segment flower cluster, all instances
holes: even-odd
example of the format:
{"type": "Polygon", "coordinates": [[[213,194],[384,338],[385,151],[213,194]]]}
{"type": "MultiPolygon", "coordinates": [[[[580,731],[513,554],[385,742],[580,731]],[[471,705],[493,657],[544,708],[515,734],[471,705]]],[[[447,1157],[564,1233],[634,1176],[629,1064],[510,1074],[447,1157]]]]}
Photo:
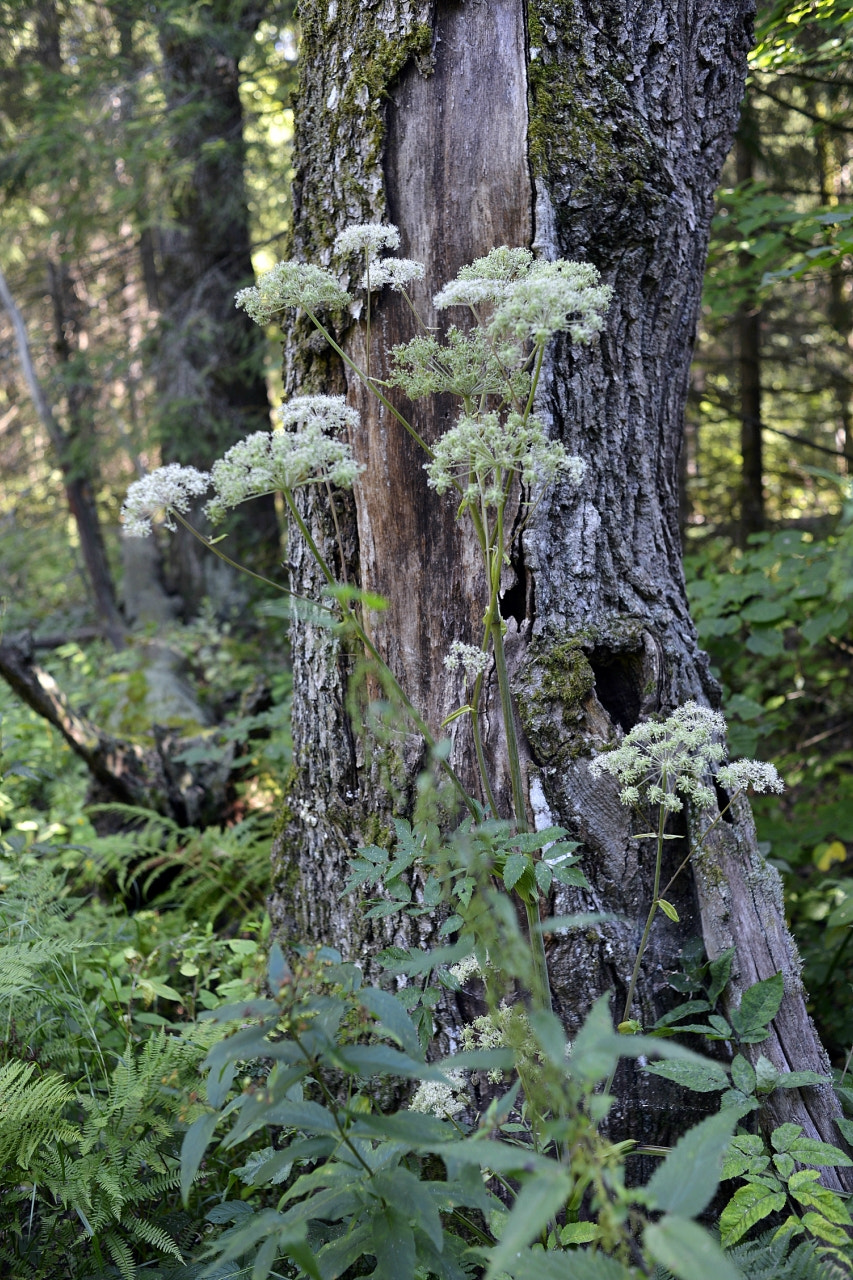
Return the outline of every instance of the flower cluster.
{"type": "Polygon", "coordinates": [[[673,812],[681,811],[683,804],[677,793],[692,800],[701,808],[708,808],[716,797],[705,780],[709,772],[715,775],[717,782],[733,792],[750,786],[757,791],[783,791],[783,784],[774,766],[753,759],[724,764],[726,723],[722,714],[688,701],[663,722],[650,722],[637,725],[627,734],[620,747],[597,758],[591,765],[593,776],[610,773],[622,784],[620,798],[623,804],[633,805],[646,801],[673,812]]]}
{"type": "Polygon", "coordinates": [[[469,679],[475,679],[479,675],[485,672],[489,664],[489,655],[481,649],[458,641],[453,641],[448,654],[444,659],[444,666],[450,672],[461,668],[469,679]]]}
{"type": "Polygon", "coordinates": [[[717,782],[728,790],[734,792],[746,789],[750,786],[756,793],[773,792],[780,793],[784,791],[784,784],[774,765],[756,760],[744,759],[724,765],[717,771],[716,778],[717,782]]]}
{"type": "Polygon", "coordinates": [[[461,490],[465,502],[479,501],[486,506],[498,507],[505,498],[505,489],[510,473],[517,473],[527,485],[537,481],[550,483],[562,472],[574,485],[579,483],[585,471],[583,459],[567,454],[561,443],[548,441],[541,423],[534,417],[512,412],[502,422],[498,413],[493,411],[476,417],[464,415],[435,443],[433,460],[425,465],[430,485],[442,494],[455,485],[461,490]]]}
{"type": "Polygon", "coordinates": [[[664,721],[639,723],[627,734],[619,748],[598,757],[590,767],[594,777],[608,772],[621,783],[620,800],[628,806],[647,801],[672,812],[681,811],[683,804],[677,793],[691,799],[702,809],[714,802],[714,793],[704,780],[709,770],[723,759],[725,752],[724,738],[727,724],[720,714],[689,701],[664,721]]]}
{"type": "Polygon", "coordinates": [[[400,239],[398,229],[390,224],[357,224],[342,231],[335,239],[333,253],[337,258],[358,254],[364,255],[365,270],[361,280],[361,287],[372,292],[386,285],[399,292],[404,290],[412,281],[424,279],[425,270],[423,264],[409,259],[382,258],[378,256],[381,249],[395,249],[399,247],[400,239]]]}
{"type": "Polygon", "coordinates": [[[235,296],[236,307],[243,309],[258,325],[268,325],[286,308],[302,308],[312,311],[322,308],[340,309],[353,300],[332,273],[316,265],[287,261],[278,264],[259,278],[255,286],[241,290],[235,296]]]}
{"type": "Polygon", "coordinates": [[[487,329],[492,340],[511,339],[544,344],[557,332],[568,331],[574,341],[586,344],[601,330],[612,295],[612,288],[600,284],[599,272],[591,264],[560,260],[553,262],[537,262],[528,249],[508,249],[504,246],[464,268],[433,299],[436,309],[454,306],[478,307],[488,303],[494,307],[487,329]]]}
{"type": "Polygon", "coordinates": [[[531,340],[538,344],[547,342],[554,333],[568,331],[573,341],[587,345],[603,327],[605,315],[612,296],[612,288],[599,283],[599,274],[592,264],[566,261],[557,261],[552,263],[536,263],[527,275],[506,288],[504,296],[496,308],[490,327],[491,333],[508,335],[520,340],[531,340]]]}
{"type": "MultiPolygon", "coordinates": [[[[512,1048],[522,1060],[534,1061],[539,1055],[523,1005],[511,1004],[504,999],[498,1008],[476,1018],[470,1023],[461,1028],[460,1039],[463,1050],[468,1051],[512,1048]]],[[[503,1077],[503,1072],[496,1068],[488,1071],[489,1080],[497,1084],[503,1077]]]]}
{"type": "Polygon", "coordinates": [[[347,405],[344,396],[313,395],[309,396],[295,397],[278,408],[277,416],[282,426],[286,428],[296,427],[302,429],[312,422],[318,423],[324,431],[330,434],[348,430],[354,430],[359,426],[360,418],[357,410],[347,405]]]}
{"type": "Polygon", "coordinates": [[[445,1081],[424,1081],[418,1087],[409,1104],[409,1110],[426,1113],[432,1113],[441,1119],[462,1112],[471,1100],[465,1090],[465,1079],[461,1072],[449,1070],[445,1074],[445,1081]]]}
{"type": "Polygon", "coordinates": [[[443,342],[431,335],[418,337],[392,349],[393,366],[389,381],[402,388],[411,399],[438,393],[450,393],[465,399],[487,395],[506,396],[508,376],[511,393],[519,400],[526,400],[529,391],[530,377],[518,367],[524,362],[524,352],[519,346],[503,348],[498,354],[482,329],[477,328],[465,334],[455,326],[450,326],[443,342]]]}
{"type": "Polygon", "coordinates": [[[425,269],[423,264],[409,259],[382,258],[370,261],[361,281],[361,287],[373,291],[388,285],[395,291],[402,292],[412,281],[424,279],[425,269]]]}
{"type": "Polygon", "coordinates": [[[460,961],[456,964],[450,967],[449,972],[451,975],[461,986],[472,977],[478,977],[482,975],[482,971],[480,963],[475,955],[471,954],[460,961]]]}
{"type": "Polygon", "coordinates": [[[165,527],[172,530],[176,527],[172,518],[171,512],[185,513],[190,509],[192,499],[206,493],[210,486],[211,478],[208,473],[175,464],[169,464],[152,472],[130,485],[121,514],[125,536],[144,537],[152,532],[152,519],[162,517],[165,527]]]}
{"type": "Polygon", "coordinates": [[[222,459],[214,464],[211,475],[215,496],[207,505],[206,512],[212,523],[220,522],[227,510],[249,499],[274,492],[327,481],[339,487],[351,487],[363,467],[354,461],[349,444],[328,433],[359,425],[358,411],[348,407],[342,397],[315,396],[295,399],[282,407],[278,414],[283,426],[298,429],[254,433],[228,450],[222,459]]]}
{"type": "Polygon", "coordinates": [[[400,241],[399,230],[392,224],[357,224],[349,227],[338,234],[334,242],[333,252],[336,257],[365,253],[370,257],[375,257],[381,248],[394,249],[399,247],[400,241]]]}

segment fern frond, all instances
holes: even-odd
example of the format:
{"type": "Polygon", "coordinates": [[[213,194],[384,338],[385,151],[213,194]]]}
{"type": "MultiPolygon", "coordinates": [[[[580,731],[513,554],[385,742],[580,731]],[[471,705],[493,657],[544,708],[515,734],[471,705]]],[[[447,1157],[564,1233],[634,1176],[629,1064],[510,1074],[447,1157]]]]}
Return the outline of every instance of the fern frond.
{"type": "Polygon", "coordinates": [[[33,1081],[36,1064],[11,1061],[0,1068],[0,1167],[13,1166],[27,1170],[34,1152],[43,1144],[57,1141],[72,1142],[79,1136],[78,1131],[62,1114],[74,1095],[74,1088],[57,1073],[50,1072],[33,1081]]]}
{"type": "Polygon", "coordinates": [[[790,1236],[769,1232],[753,1241],[739,1244],[726,1251],[748,1280],[838,1280],[840,1273],[831,1265],[821,1259],[813,1246],[807,1242],[802,1242],[792,1249],[790,1236]]]}
{"type": "Polygon", "coordinates": [[[128,1235],[156,1249],[163,1254],[174,1256],[179,1261],[183,1261],[183,1257],[177,1244],[167,1232],[153,1223],[143,1219],[129,1218],[124,1222],[124,1227],[128,1235]]]}
{"type": "Polygon", "coordinates": [[[135,1280],[136,1274],[136,1265],[127,1242],[118,1235],[115,1230],[109,1230],[103,1235],[102,1240],[114,1261],[123,1280],[135,1280]]]}

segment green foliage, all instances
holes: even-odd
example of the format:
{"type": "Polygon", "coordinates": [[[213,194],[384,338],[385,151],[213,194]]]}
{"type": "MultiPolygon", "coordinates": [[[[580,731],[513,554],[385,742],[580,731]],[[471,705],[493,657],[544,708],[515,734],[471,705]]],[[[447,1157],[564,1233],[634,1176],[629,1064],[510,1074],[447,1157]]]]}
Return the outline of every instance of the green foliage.
{"type": "Polygon", "coordinates": [[[739,1243],[730,1249],[730,1256],[748,1280],[837,1280],[838,1272],[836,1268],[821,1260],[813,1246],[804,1241],[793,1246],[790,1233],[769,1232],[753,1241],[739,1243]]]}
{"type": "MultiPolygon", "coordinates": [[[[10,829],[0,840],[3,873],[0,918],[0,1271],[11,1276],[48,1280],[78,1280],[95,1275],[132,1280],[140,1269],[160,1276],[168,1259],[184,1268],[203,1228],[180,1206],[178,1160],[182,1130],[199,1110],[192,1097],[211,1034],[186,1020],[198,1007],[216,1007],[226,999],[252,998],[257,991],[266,925],[244,923],[240,937],[215,937],[212,924],[192,925],[183,909],[143,910],[134,915],[98,896],[75,896],[74,888],[95,881],[96,865],[86,851],[43,840],[26,841],[9,809],[10,829]]],[[[203,884],[184,881],[181,895],[186,906],[215,900],[203,861],[194,867],[203,884]]],[[[249,897],[258,906],[267,870],[265,866],[249,897]]],[[[231,1172],[221,1169],[221,1185],[226,1186],[231,1172]]],[[[25,773],[2,781],[29,781],[25,773]]]]}
{"type": "Polygon", "coordinates": [[[687,558],[688,588],[700,638],[722,682],[732,748],[774,758],[790,786],[783,801],[756,798],[754,806],[759,835],[773,861],[784,872],[788,910],[804,957],[806,983],[821,1030],[833,1056],[845,1055],[853,1036],[847,993],[853,959],[848,949],[853,919],[853,882],[843,873],[850,843],[849,817],[853,804],[851,721],[849,634],[853,625],[851,582],[851,514],[848,502],[835,534],[822,540],[792,530],[754,537],[748,551],[716,563],[687,558]]]}
{"type": "Polygon", "coordinates": [[[720,1220],[721,1238],[725,1245],[735,1244],[761,1221],[788,1208],[789,1214],[781,1228],[782,1235],[809,1235],[820,1253],[847,1266],[850,1261],[850,1243],[853,1224],[843,1198],[820,1184],[818,1167],[849,1167],[853,1162],[837,1147],[804,1137],[801,1126],[790,1123],[776,1128],[771,1135],[769,1148],[758,1135],[742,1134],[733,1139],[723,1167],[722,1179],[744,1179],[722,1211],[720,1220]]]}
{"type": "Polygon", "coordinates": [[[228,1122],[220,1145],[231,1150],[263,1128],[275,1132],[275,1144],[239,1172],[248,1186],[284,1186],[276,1210],[221,1211],[235,1222],[208,1250],[215,1260],[254,1265],[253,1275],[263,1280],[278,1260],[289,1259],[308,1276],[331,1280],[362,1258],[387,1280],[406,1275],[460,1278],[482,1265],[486,1275],[632,1277],[631,1224],[649,1211],[668,1211],[661,1223],[645,1228],[649,1255],[672,1266],[680,1280],[697,1280],[697,1264],[686,1259],[685,1242],[722,1276],[735,1274],[709,1235],[690,1221],[712,1198],[736,1116],[732,1111],[709,1119],[679,1142],[645,1191],[626,1189],[621,1168],[631,1144],[614,1145],[599,1134],[596,1122],[611,1101],[594,1093],[619,1056],[659,1053],[685,1061],[693,1056],[680,1047],[614,1033],[605,1001],[599,1001],[573,1044],[567,1071],[565,1039],[554,1038],[548,1014],[525,1019],[527,1052],[498,1049],[462,1053],[427,1063],[414,1024],[393,992],[362,985],[361,970],[332,952],[303,952],[291,966],[274,946],[267,978],[272,998],[218,1010],[213,1019],[243,1018],[243,1028],[218,1040],[206,1057],[209,1108],[188,1129],[183,1148],[183,1185],[187,1196],[218,1128],[228,1122]],[[478,1121],[440,1113],[449,1072],[496,1070],[504,1085],[478,1121]],[[414,1079],[435,1087],[436,1115],[387,1105],[388,1089],[414,1079]],[[593,1234],[576,1232],[613,1256],[562,1249],[578,1209],[588,1196],[593,1234]],[[232,1079],[246,1059],[272,1060],[270,1074],[235,1098],[229,1092],[232,1079]],[[519,1109],[518,1086],[508,1087],[515,1067],[523,1076],[536,1059],[540,1078],[519,1109]],[[570,1147],[574,1154],[570,1166],[559,1158],[570,1147]],[[556,1225],[568,1211],[567,1227],[556,1225]]]}

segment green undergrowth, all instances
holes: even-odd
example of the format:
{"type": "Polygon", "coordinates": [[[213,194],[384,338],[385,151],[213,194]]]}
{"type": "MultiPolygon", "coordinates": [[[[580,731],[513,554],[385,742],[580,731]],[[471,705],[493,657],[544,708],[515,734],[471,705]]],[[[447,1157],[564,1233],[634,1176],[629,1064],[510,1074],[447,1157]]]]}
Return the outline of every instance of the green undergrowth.
{"type": "Polygon", "coordinates": [[[834,535],[821,539],[793,529],[753,536],[746,552],[733,553],[725,547],[686,559],[689,594],[701,644],[707,649],[724,692],[723,708],[729,725],[732,754],[755,754],[776,764],[789,786],[784,798],[755,797],[753,807],[763,849],[783,873],[788,911],[804,961],[804,973],[813,1011],[831,1055],[840,1065],[853,1043],[849,993],[853,977],[853,862],[853,511],[849,499],[834,535]]]}

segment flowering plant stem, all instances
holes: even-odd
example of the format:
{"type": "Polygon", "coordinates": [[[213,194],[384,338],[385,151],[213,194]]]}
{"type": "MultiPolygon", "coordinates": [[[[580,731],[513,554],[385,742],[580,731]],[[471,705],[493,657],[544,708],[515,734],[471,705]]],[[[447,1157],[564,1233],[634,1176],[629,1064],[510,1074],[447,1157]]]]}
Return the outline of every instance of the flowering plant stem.
{"type": "MultiPolygon", "coordinates": [[[[388,679],[419,732],[434,755],[437,744],[425,722],[374,645],[352,607],[347,603],[344,607],[346,620],[388,679]]],[[[281,491],[291,515],[328,584],[333,587],[337,585],[331,570],[319,550],[289,490],[285,488],[281,491]]],[[[478,816],[477,806],[450,764],[439,756],[439,762],[443,770],[450,779],[462,801],[474,817],[478,816]]]]}
{"type": "Polygon", "coordinates": [[[306,315],[348,367],[359,379],[365,387],[375,395],[380,402],[393,416],[424,451],[431,460],[434,456],[433,452],[421,436],[402,414],[398,411],[378,388],[375,381],[365,374],[336,341],[322,323],[310,310],[306,310],[306,315]]]}

